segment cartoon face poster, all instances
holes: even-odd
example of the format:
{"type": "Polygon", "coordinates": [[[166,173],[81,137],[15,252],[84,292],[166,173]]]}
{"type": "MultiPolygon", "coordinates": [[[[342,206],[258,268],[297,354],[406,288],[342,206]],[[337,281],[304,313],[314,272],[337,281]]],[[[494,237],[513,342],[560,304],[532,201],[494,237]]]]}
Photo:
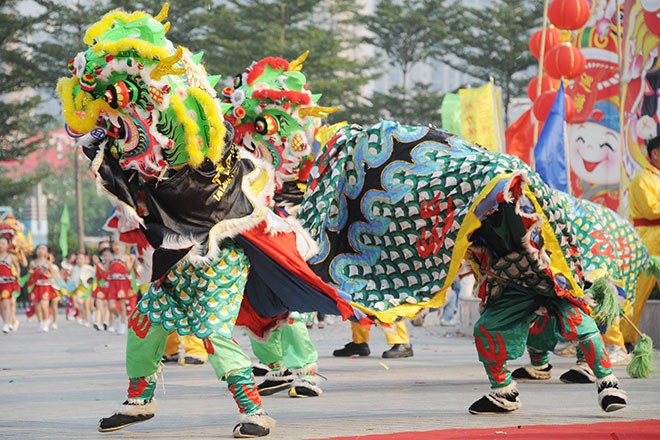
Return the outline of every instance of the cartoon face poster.
{"type": "Polygon", "coordinates": [[[626,0],[624,12],[624,37],[625,62],[621,69],[624,113],[624,139],[623,170],[621,185],[623,190],[622,212],[627,212],[627,189],[630,182],[637,172],[648,165],[645,142],[658,134],[660,83],[660,64],[659,60],[660,38],[660,0],[626,0]]]}
{"type": "Polygon", "coordinates": [[[591,16],[587,24],[574,35],[573,44],[581,49],[586,59],[585,71],[578,77],[570,82],[567,88],[567,94],[573,98],[576,114],[567,127],[568,135],[572,194],[602,204],[616,211],[619,204],[619,192],[621,153],[618,85],[619,69],[617,46],[616,2],[612,0],[591,0],[591,16]]]}

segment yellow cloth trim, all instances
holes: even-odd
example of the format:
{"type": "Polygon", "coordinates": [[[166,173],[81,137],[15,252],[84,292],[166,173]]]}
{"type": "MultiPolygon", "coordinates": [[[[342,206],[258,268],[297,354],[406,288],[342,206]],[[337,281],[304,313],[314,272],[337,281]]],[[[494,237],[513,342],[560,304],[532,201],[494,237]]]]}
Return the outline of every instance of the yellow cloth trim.
{"type": "Polygon", "coordinates": [[[134,38],[124,38],[117,41],[101,41],[92,46],[93,52],[97,55],[103,52],[109,54],[116,55],[120,52],[123,52],[133,50],[137,52],[139,57],[146,59],[166,59],[169,55],[168,50],[163,47],[160,47],[142,40],[134,38]]]}
{"type": "Polygon", "coordinates": [[[92,46],[94,43],[94,39],[97,39],[103,35],[107,30],[111,29],[113,24],[116,19],[120,20],[126,23],[143,18],[151,18],[151,16],[145,12],[139,11],[128,13],[120,9],[115,9],[106,14],[97,22],[88,29],[85,35],[84,40],[85,44],[92,46]]]}
{"type": "Polygon", "coordinates": [[[547,219],[536,198],[530,188],[527,185],[524,192],[534,205],[536,213],[540,214],[544,221],[541,227],[541,231],[544,242],[544,248],[551,261],[551,270],[553,274],[562,273],[567,279],[573,289],[571,295],[576,298],[580,298],[584,296],[582,289],[575,280],[555,235],[547,219]]]}
{"type": "Polygon", "coordinates": [[[474,212],[476,208],[502,179],[510,178],[514,173],[508,173],[494,177],[479,194],[475,200],[461,225],[453,250],[450,266],[444,285],[435,295],[430,301],[424,301],[414,304],[406,303],[385,311],[375,311],[354,302],[350,302],[355,308],[369,315],[375,316],[380,321],[384,323],[391,324],[399,317],[414,319],[419,310],[426,308],[436,308],[444,305],[446,290],[450,287],[460,268],[463,259],[469,247],[472,243],[468,240],[467,236],[480,227],[481,223],[474,212]]]}
{"type": "Polygon", "coordinates": [[[70,78],[61,78],[58,82],[56,90],[62,103],[62,110],[64,119],[68,126],[75,131],[81,133],[87,133],[96,127],[96,122],[102,110],[114,114],[114,110],[101,97],[86,104],[84,108],[77,109],[74,103],[84,104],[84,99],[74,97],[73,91],[75,86],[79,83],[75,76],[70,78]]]}
{"type": "Polygon", "coordinates": [[[204,155],[201,150],[202,146],[202,140],[197,135],[199,127],[195,121],[186,114],[186,109],[180,97],[176,95],[172,95],[170,99],[170,107],[174,112],[178,122],[184,127],[184,137],[186,141],[185,149],[189,157],[187,162],[193,167],[197,167],[201,165],[204,160],[204,155]]]}
{"type": "Polygon", "coordinates": [[[213,99],[208,93],[197,87],[191,87],[189,90],[192,95],[198,102],[202,108],[209,122],[210,132],[209,146],[206,155],[215,165],[221,158],[224,147],[224,139],[226,132],[222,117],[218,111],[217,105],[213,99]]]}
{"type": "Polygon", "coordinates": [[[339,129],[349,124],[345,121],[343,122],[337,123],[330,126],[323,126],[318,129],[315,135],[315,140],[319,141],[322,146],[326,145],[336,134],[339,129]]]}

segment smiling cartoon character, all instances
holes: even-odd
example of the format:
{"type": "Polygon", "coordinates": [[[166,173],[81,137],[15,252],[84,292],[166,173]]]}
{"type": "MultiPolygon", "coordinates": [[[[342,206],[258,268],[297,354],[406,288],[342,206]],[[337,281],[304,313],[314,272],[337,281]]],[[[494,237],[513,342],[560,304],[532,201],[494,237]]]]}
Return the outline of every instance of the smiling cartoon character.
{"type": "Polygon", "coordinates": [[[569,125],[570,154],[570,162],[573,180],[574,195],[604,204],[612,209],[616,209],[618,205],[618,186],[620,179],[620,152],[619,119],[618,109],[612,102],[600,101],[595,106],[589,119],[583,123],[569,125]]]}

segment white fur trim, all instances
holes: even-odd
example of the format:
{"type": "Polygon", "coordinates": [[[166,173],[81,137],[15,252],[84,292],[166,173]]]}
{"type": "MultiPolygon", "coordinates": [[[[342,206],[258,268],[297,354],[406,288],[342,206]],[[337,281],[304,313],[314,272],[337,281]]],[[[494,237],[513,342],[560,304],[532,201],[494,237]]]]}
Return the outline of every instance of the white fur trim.
{"type": "Polygon", "coordinates": [[[528,365],[524,366],[525,371],[532,377],[536,379],[542,380],[546,380],[550,379],[552,374],[551,369],[546,371],[542,371],[550,364],[546,363],[545,365],[541,366],[528,365]]]}
{"type": "Polygon", "coordinates": [[[314,375],[318,368],[316,361],[312,363],[308,364],[301,368],[292,369],[292,370],[297,376],[314,375]]]}
{"type": "Polygon", "coordinates": [[[156,413],[157,407],[157,403],[155,398],[152,398],[150,402],[144,403],[144,399],[128,399],[128,403],[136,403],[134,404],[123,404],[116,410],[116,414],[128,415],[129,416],[148,415],[152,415],[156,413]]]}
{"type": "Polygon", "coordinates": [[[486,398],[491,401],[495,405],[508,411],[514,411],[522,407],[522,405],[517,395],[517,389],[516,384],[513,380],[508,386],[500,388],[496,388],[490,393],[486,395],[486,398]],[[508,397],[512,397],[515,396],[515,401],[511,401],[506,398],[508,397]]]}
{"type": "Polygon", "coordinates": [[[598,399],[599,405],[602,409],[602,402],[605,397],[610,396],[615,396],[627,401],[627,397],[626,392],[616,387],[620,385],[618,380],[613,374],[611,374],[602,378],[601,378],[596,381],[597,389],[601,389],[601,385],[605,387],[598,393],[598,399]]]}
{"type": "Polygon", "coordinates": [[[259,410],[253,413],[249,414],[241,414],[238,419],[236,424],[249,423],[258,425],[267,429],[272,429],[276,425],[276,421],[269,416],[263,409],[259,409],[259,410]]]}
{"type": "Polygon", "coordinates": [[[309,389],[315,392],[319,397],[322,393],[322,390],[317,384],[315,380],[310,378],[302,378],[298,377],[292,382],[291,388],[299,387],[309,389]]]}
{"type": "Polygon", "coordinates": [[[575,371],[582,375],[589,378],[592,382],[596,381],[596,378],[592,370],[588,365],[587,363],[582,362],[578,362],[578,363],[569,370],[571,370],[575,371]]]}
{"type": "Polygon", "coordinates": [[[267,380],[278,382],[290,382],[293,378],[293,374],[289,370],[284,367],[280,368],[282,369],[268,371],[264,377],[266,381],[267,380]]]}

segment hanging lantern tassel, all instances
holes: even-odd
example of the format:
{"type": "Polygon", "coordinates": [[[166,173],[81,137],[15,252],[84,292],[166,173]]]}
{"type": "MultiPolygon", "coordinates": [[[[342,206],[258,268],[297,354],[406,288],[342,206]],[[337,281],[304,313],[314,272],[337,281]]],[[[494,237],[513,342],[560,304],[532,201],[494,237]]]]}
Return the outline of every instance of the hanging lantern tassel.
{"type": "Polygon", "coordinates": [[[631,360],[627,366],[626,370],[630,377],[637,378],[648,378],[652,372],[658,371],[654,357],[653,346],[653,340],[647,335],[641,332],[637,326],[624,314],[622,316],[633,329],[639,334],[639,338],[638,342],[633,350],[633,355],[631,360]]]}

